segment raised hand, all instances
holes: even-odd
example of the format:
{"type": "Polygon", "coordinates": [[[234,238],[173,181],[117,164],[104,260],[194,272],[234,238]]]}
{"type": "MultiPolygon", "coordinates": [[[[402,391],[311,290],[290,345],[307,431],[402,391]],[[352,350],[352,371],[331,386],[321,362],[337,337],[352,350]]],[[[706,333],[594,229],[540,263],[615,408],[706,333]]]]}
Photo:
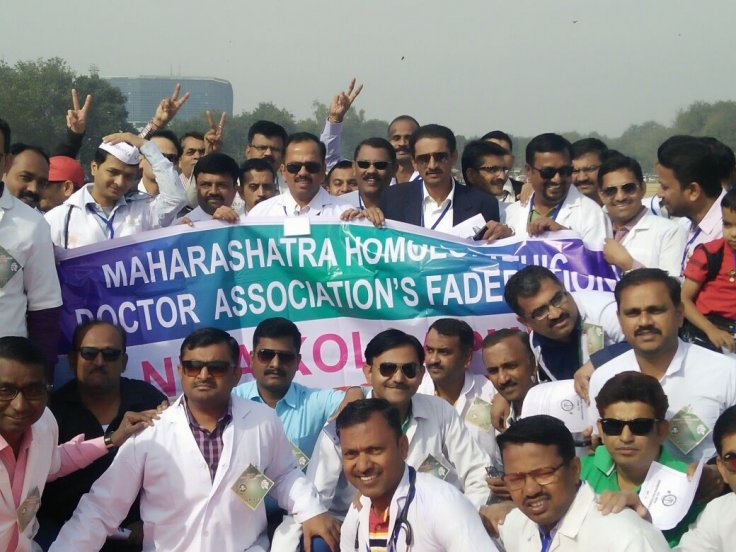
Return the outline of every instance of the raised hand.
{"type": "Polygon", "coordinates": [[[221,149],[223,140],[223,130],[226,120],[226,112],[222,113],[218,126],[214,124],[210,111],[205,111],[210,129],[204,134],[205,148],[205,155],[219,151],[221,149]]]}
{"type": "Polygon", "coordinates": [[[157,107],[152,121],[158,128],[162,128],[171,121],[190,96],[189,92],[185,93],[180,99],[179,96],[181,85],[177,83],[171,96],[163,99],[161,101],[157,107]]]}
{"type": "Polygon", "coordinates": [[[67,111],[66,119],[67,127],[76,134],[84,134],[86,129],[87,115],[92,102],[92,95],[87,95],[84,104],[80,109],[78,93],[76,89],[72,89],[72,96],[73,108],[67,111]]]}
{"type": "Polygon", "coordinates": [[[352,104],[361,92],[363,88],[362,84],[356,88],[355,85],[356,80],[354,77],[350,82],[346,91],[340,93],[334,97],[330,106],[328,120],[333,123],[338,123],[342,122],[345,115],[350,108],[352,104]]]}

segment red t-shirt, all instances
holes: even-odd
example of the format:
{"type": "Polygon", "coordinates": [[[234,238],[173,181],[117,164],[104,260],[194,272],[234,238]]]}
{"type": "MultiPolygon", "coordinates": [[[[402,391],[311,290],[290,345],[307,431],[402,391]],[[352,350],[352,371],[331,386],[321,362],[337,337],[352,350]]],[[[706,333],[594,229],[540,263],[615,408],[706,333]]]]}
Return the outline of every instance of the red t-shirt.
{"type": "Polygon", "coordinates": [[[388,542],[389,512],[387,509],[384,515],[380,516],[375,513],[373,508],[371,506],[369,514],[369,547],[371,552],[386,552],[388,542]]]}
{"type": "Polygon", "coordinates": [[[695,306],[702,315],[715,314],[725,317],[731,320],[736,320],[736,283],[734,259],[734,252],[724,239],[719,239],[703,245],[711,255],[721,249],[723,250],[723,260],[715,279],[705,282],[708,269],[707,260],[704,252],[701,247],[697,247],[688,262],[684,271],[684,277],[703,285],[695,299],[695,306]],[[735,281],[728,281],[731,277],[735,281]]]}

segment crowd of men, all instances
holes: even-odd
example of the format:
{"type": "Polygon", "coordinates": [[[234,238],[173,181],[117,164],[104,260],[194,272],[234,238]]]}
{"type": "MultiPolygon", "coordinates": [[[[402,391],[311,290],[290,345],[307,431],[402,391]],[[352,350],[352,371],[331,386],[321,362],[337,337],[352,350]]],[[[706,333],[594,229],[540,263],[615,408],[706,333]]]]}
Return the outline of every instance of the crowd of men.
{"type": "Polygon", "coordinates": [[[546,132],[530,140],[525,152],[525,183],[509,178],[514,162],[512,138],[497,129],[459,149],[451,129],[401,114],[390,123],[385,136],[364,137],[348,160],[341,153],[342,121],[363,88],[353,82],[333,99],[322,135],[288,133],[275,122],[259,121],[250,128],[242,165],[221,151],[225,114],[204,134],[190,132],[179,138],[165,128],[189,96],[176,88],[139,134],[112,133],[102,138],[86,176],[77,158],[93,98],[81,104],[74,90],[65,139],[50,155],[38,146],[12,142],[11,127],[0,118],[0,469],[0,550],[83,550],[416,551],[729,550],[736,540],[736,207],[734,151],[714,138],[673,135],[657,149],[657,196],[650,197],[640,163],[592,138],[570,143],[561,135],[546,132]],[[309,388],[294,381],[302,357],[300,328],[286,318],[265,318],[254,330],[250,353],[252,380],[241,383],[240,344],[222,329],[202,327],[182,340],[177,368],[183,394],[171,401],[150,383],[125,377],[127,332],[109,321],[94,319],[74,327],[68,361],[75,379],[52,391],[62,300],[54,252],[104,242],[158,228],[214,220],[233,225],[254,216],[281,220],[324,215],[384,225],[387,219],[462,238],[487,241],[576,234],[589,250],[601,251],[618,276],[614,292],[567,290],[554,271],[530,264],[506,281],[503,299],[520,324],[482,336],[463,319],[433,318],[422,340],[395,328],[371,335],[363,354],[365,385],[342,390],[309,388]],[[659,463],[697,484],[695,498],[675,524],[662,528],[638,495],[659,463]],[[543,405],[553,392],[583,401],[587,429],[575,432],[543,405]],[[485,375],[470,371],[475,354],[481,359],[485,375]]]}

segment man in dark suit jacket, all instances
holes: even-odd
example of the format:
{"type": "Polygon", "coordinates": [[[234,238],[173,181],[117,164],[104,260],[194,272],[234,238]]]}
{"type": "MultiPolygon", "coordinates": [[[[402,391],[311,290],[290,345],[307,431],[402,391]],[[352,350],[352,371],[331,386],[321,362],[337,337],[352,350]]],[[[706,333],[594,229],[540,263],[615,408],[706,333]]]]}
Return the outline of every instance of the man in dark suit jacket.
{"type": "Polygon", "coordinates": [[[418,128],[411,138],[409,145],[415,168],[420,174],[423,180],[398,184],[387,188],[382,195],[380,207],[386,219],[399,221],[435,230],[447,232],[450,228],[480,213],[486,222],[486,227],[482,239],[498,239],[513,234],[509,228],[499,223],[499,207],[496,198],[480,190],[460,185],[454,181],[451,170],[458,157],[455,136],[449,128],[440,125],[430,124],[418,128]]]}

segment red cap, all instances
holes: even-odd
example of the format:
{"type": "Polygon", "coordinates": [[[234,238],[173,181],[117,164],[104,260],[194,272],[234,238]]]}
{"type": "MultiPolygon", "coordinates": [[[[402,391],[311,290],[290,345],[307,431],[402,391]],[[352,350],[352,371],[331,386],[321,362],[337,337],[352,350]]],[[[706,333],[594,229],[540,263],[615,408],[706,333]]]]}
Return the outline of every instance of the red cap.
{"type": "Polygon", "coordinates": [[[49,182],[56,182],[69,180],[73,182],[75,188],[80,188],[84,183],[85,177],[83,168],[74,158],[66,156],[53,156],[50,158],[49,173],[49,182]]]}

